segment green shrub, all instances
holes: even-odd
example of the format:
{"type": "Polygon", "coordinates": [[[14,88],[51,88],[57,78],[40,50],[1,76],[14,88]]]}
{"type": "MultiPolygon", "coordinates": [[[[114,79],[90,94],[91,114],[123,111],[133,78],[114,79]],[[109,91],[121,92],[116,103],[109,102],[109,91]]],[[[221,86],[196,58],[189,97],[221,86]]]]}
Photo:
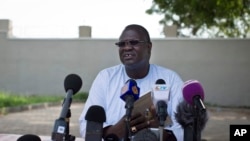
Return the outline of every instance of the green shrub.
{"type": "MultiPolygon", "coordinates": [[[[3,92],[0,91],[0,108],[7,107],[12,107],[24,105],[33,104],[48,102],[59,102],[63,100],[64,98],[64,96],[51,96],[39,95],[25,96],[19,95],[3,92]]],[[[85,102],[87,98],[88,94],[86,93],[80,93],[76,94],[72,97],[73,101],[85,102]]]]}
{"type": "Polygon", "coordinates": [[[72,97],[73,101],[86,102],[87,96],[88,98],[88,93],[84,92],[85,93],[78,93],[76,94],[72,97]]]}

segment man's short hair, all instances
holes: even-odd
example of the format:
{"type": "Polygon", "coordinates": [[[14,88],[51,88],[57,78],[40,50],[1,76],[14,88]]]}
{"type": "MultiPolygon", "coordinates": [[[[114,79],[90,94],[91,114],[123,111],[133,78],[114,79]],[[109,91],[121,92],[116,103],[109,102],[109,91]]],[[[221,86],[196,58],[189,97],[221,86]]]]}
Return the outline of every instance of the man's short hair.
{"type": "Polygon", "coordinates": [[[147,30],[147,29],[140,25],[136,24],[129,24],[131,25],[127,25],[123,31],[123,32],[129,30],[136,30],[137,31],[146,38],[146,41],[151,44],[151,41],[150,36],[147,30]]]}

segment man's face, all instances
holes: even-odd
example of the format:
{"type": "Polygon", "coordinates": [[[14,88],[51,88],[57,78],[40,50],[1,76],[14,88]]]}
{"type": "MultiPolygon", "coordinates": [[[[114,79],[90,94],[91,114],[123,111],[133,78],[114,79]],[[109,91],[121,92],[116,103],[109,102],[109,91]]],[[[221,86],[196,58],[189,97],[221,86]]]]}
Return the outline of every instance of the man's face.
{"type": "Polygon", "coordinates": [[[137,32],[134,30],[128,30],[123,32],[118,43],[119,49],[119,54],[121,62],[127,67],[130,67],[135,68],[141,65],[144,65],[149,63],[150,54],[152,45],[149,43],[148,42],[144,36],[139,34],[139,32],[137,32]]]}

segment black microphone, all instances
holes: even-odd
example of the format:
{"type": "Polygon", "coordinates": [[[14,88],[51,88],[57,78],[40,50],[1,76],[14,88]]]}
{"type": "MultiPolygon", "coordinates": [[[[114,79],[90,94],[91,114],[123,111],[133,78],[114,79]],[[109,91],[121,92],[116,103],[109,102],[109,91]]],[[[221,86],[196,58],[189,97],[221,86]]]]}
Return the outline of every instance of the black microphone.
{"type": "MultiPolygon", "coordinates": [[[[192,126],[195,119],[195,112],[196,112],[193,106],[186,102],[187,101],[183,101],[177,106],[177,110],[175,116],[175,117],[178,123],[184,128],[189,127],[187,126],[192,126]]],[[[201,127],[198,127],[202,130],[204,129],[206,124],[208,120],[208,116],[207,112],[201,112],[200,117],[200,122],[199,126],[201,127]]]]}
{"type": "Polygon", "coordinates": [[[203,99],[204,101],[204,91],[199,81],[195,80],[190,80],[185,82],[182,91],[183,89],[183,96],[185,100],[186,101],[181,102],[177,107],[177,112],[175,115],[177,122],[183,127],[184,131],[184,141],[200,141],[201,139],[201,133],[205,126],[208,119],[206,109],[202,101],[203,99]]]}
{"type": "Polygon", "coordinates": [[[139,99],[140,89],[137,85],[136,81],[132,79],[129,79],[122,88],[120,98],[124,101],[126,102],[125,108],[127,109],[126,112],[126,117],[129,119],[131,115],[133,107],[135,101],[139,99]]]}
{"type": "Polygon", "coordinates": [[[184,141],[193,141],[197,139],[196,135],[202,132],[202,131],[205,127],[208,120],[208,117],[207,112],[201,112],[199,116],[199,124],[195,125],[195,120],[197,120],[196,113],[196,109],[191,105],[185,101],[183,101],[177,106],[177,110],[175,116],[175,117],[178,123],[183,127],[184,131],[184,141]],[[196,132],[193,130],[195,130],[194,126],[199,126],[195,128],[199,130],[197,134],[196,132]]]}
{"type": "Polygon", "coordinates": [[[17,141],[41,141],[40,137],[36,135],[31,134],[28,134],[24,135],[18,138],[17,141]]]}
{"type": "Polygon", "coordinates": [[[125,130],[124,141],[130,141],[131,136],[132,137],[130,129],[130,120],[132,112],[134,106],[134,102],[139,99],[140,89],[137,85],[136,81],[132,79],[129,79],[122,88],[120,98],[126,103],[125,106],[126,110],[125,119],[126,127],[125,125],[125,130]]]}
{"type": "Polygon", "coordinates": [[[169,98],[169,94],[168,90],[169,91],[167,87],[166,82],[162,79],[158,79],[153,87],[153,89],[151,95],[153,103],[156,108],[156,112],[158,119],[160,123],[160,126],[164,126],[165,121],[167,117],[167,102],[169,98]]]}
{"type": "Polygon", "coordinates": [[[66,92],[67,93],[63,103],[62,108],[60,115],[60,116],[55,122],[54,127],[51,138],[54,141],[62,141],[66,139],[67,140],[74,140],[75,137],[70,135],[69,134],[69,117],[71,116],[70,109],[69,110],[72,100],[72,96],[77,93],[80,89],[82,85],[82,81],[81,79],[78,75],[74,74],[71,74],[67,76],[64,81],[64,88],[66,92]]]}
{"type": "Polygon", "coordinates": [[[143,129],[137,132],[134,136],[133,141],[158,141],[158,138],[156,134],[149,129],[148,128],[144,128],[146,129],[143,129]]]}
{"type": "Polygon", "coordinates": [[[103,130],[103,122],[107,121],[106,120],[106,115],[104,110],[103,107],[96,105],[92,105],[88,110],[85,116],[85,120],[87,120],[86,130],[85,141],[100,141],[102,140],[103,130]]]}
{"type": "Polygon", "coordinates": [[[163,141],[163,135],[165,122],[168,115],[167,110],[167,102],[169,98],[169,90],[167,86],[165,81],[162,79],[158,79],[153,87],[153,89],[151,95],[153,103],[156,108],[156,112],[159,122],[160,126],[159,127],[159,131],[160,141],[163,141]]]}
{"type": "Polygon", "coordinates": [[[82,84],[82,80],[81,79],[78,75],[75,74],[71,74],[67,76],[64,81],[64,88],[67,94],[64,100],[63,106],[60,116],[62,118],[66,118],[68,111],[69,106],[70,108],[71,100],[72,96],[78,92],[81,88],[82,84]]]}

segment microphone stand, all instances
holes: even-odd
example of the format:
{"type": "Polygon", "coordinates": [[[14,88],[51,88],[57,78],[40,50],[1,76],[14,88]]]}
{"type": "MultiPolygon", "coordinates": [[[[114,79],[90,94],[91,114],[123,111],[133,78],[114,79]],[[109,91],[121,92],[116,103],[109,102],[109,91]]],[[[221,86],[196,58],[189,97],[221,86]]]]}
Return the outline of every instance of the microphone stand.
{"type": "Polygon", "coordinates": [[[70,123],[71,111],[69,107],[67,114],[66,119],[65,118],[67,125],[66,126],[65,141],[75,141],[75,136],[69,134],[70,130],[69,126],[70,128],[70,123]]]}
{"type": "Polygon", "coordinates": [[[194,122],[193,126],[194,124],[193,130],[194,128],[193,136],[193,140],[196,141],[201,141],[201,136],[200,121],[201,116],[203,112],[206,112],[206,108],[202,101],[203,100],[201,100],[199,95],[198,95],[194,97],[194,107],[195,111],[194,115],[195,114],[194,118],[194,122]]]}
{"type": "Polygon", "coordinates": [[[159,131],[160,141],[163,141],[163,132],[164,128],[163,130],[164,127],[163,126],[159,126],[159,131]]]}
{"type": "MultiPolygon", "coordinates": [[[[69,109],[68,107],[67,113],[65,117],[65,118],[61,116],[60,118],[56,120],[54,130],[52,133],[52,140],[55,141],[75,141],[75,136],[70,135],[69,133],[70,129],[69,131],[70,123],[71,112],[70,108],[69,109]],[[58,126],[64,126],[65,128],[65,132],[63,133],[59,133],[57,130],[59,129],[56,129],[60,127],[58,126]]],[[[69,107],[70,107],[72,100],[72,98],[70,98],[69,105],[69,107]]]]}
{"type": "Polygon", "coordinates": [[[126,111],[125,124],[126,124],[125,128],[125,132],[124,141],[130,141],[132,137],[130,129],[131,129],[130,125],[130,121],[131,115],[133,108],[134,98],[131,96],[127,96],[126,101],[126,106],[125,104],[126,111]]]}
{"type": "Polygon", "coordinates": [[[193,126],[194,124],[193,131],[193,140],[196,141],[201,141],[201,136],[200,121],[201,113],[203,112],[207,112],[205,111],[207,110],[203,109],[202,110],[198,108],[195,106],[194,109],[195,107],[195,111],[194,115],[195,113],[194,122],[193,126]]]}
{"type": "Polygon", "coordinates": [[[131,118],[127,117],[125,119],[125,126],[126,124],[125,129],[124,141],[130,141],[131,136],[130,127],[130,119],[131,118]]]}
{"type": "Polygon", "coordinates": [[[157,111],[158,119],[160,124],[159,129],[160,133],[159,131],[160,135],[160,141],[163,141],[163,133],[166,117],[167,119],[167,110],[166,112],[167,108],[167,103],[166,105],[165,101],[161,101],[163,100],[157,102],[157,111]]]}

